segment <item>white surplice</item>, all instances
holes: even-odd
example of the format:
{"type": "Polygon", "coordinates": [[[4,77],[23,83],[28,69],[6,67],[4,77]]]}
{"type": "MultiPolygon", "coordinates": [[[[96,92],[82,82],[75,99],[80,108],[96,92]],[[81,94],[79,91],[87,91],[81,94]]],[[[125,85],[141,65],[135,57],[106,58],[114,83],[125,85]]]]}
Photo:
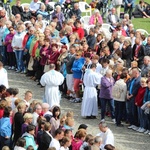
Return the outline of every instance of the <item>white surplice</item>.
{"type": "Polygon", "coordinates": [[[64,79],[63,75],[59,72],[54,70],[49,70],[51,71],[46,72],[41,78],[40,82],[42,86],[45,86],[45,98],[44,96],[46,103],[47,103],[51,106],[49,107],[53,107],[55,105],[59,106],[60,104],[60,98],[59,85],[61,85],[63,83],[64,79]]]}
{"type": "Polygon", "coordinates": [[[3,69],[0,69],[0,85],[2,85],[6,86],[7,89],[8,87],[8,79],[7,70],[5,68],[1,68],[3,69]]]}
{"type": "Polygon", "coordinates": [[[84,75],[83,84],[84,82],[85,87],[84,91],[82,104],[81,109],[81,116],[85,117],[86,116],[97,116],[98,114],[97,96],[97,91],[95,87],[99,84],[100,84],[101,79],[102,75],[97,73],[90,69],[88,69],[84,75]]]}

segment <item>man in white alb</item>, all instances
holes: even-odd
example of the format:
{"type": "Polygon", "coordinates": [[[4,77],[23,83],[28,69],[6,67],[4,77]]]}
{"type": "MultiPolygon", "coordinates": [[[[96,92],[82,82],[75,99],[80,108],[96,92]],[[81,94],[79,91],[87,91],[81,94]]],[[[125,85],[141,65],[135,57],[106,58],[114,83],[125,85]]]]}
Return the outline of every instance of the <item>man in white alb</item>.
{"type": "Polygon", "coordinates": [[[4,67],[3,69],[3,64],[0,60],[0,85],[4,85],[7,89],[8,87],[8,78],[7,71],[4,67]]]}
{"type": "Polygon", "coordinates": [[[100,147],[101,150],[104,150],[110,147],[113,147],[114,149],[114,136],[112,132],[108,127],[106,123],[107,122],[101,121],[99,124],[99,128],[101,132],[98,134],[96,135],[99,136],[102,138],[102,143],[100,147]]]}
{"type": "Polygon", "coordinates": [[[50,64],[50,71],[46,72],[41,78],[40,82],[42,86],[45,86],[45,96],[44,98],[45,102],[49,104],[50,105],[50,109],[51,108],[55,105],[59,106],[60,104],[60,98],[59,85],[61,85],[62,84],[64,80],[64,76],[59,72],[55,70],[55,66],[54,64],[50,64]]]}
{"type": "Polygon", "coordinates": [[[96,64],[92,64],[91,67],[91,69],[89,69],[85,72],[83,82],[85,86],[83,97],[83,99],[81,109],[81,116],[86,117],[88,119],[92,119],[96,118],[96,117],[98,114],[97,96],[97,93],[96,86],[99,85],[102,75],[97,73],[96,70],[96,64]]]}

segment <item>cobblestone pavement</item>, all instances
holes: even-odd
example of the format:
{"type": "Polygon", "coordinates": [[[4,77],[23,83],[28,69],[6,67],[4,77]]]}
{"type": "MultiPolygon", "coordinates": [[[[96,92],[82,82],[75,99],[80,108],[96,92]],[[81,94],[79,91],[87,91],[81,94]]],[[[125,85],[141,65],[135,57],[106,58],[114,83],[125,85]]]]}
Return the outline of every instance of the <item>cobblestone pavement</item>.
{"type": "MultiPolygon", "coordinates": [[[[110,118],[106,118],[106,123],[107,121],[108,125],[113,132],[115,137],[115,145],[117,149],[118,150],[150,150],[150,136],[146,135],[145,135],[142,133],[138,133],[129,129],[127,129],[127,125],[126,125],[123,127],[116,127],[112,122],[110,118]]],[[[37,82],[32,81],[31,79],[27,77],[23,74],[18,74],[13,71],[8,71],[9,83],[10,87],[14,87],[19,88],[19,97],[22,98],[24,97],[24,94],[26,90],[30,90],[33,91],[33,101],[34,99],[38,100],[42,100],[43,95],[44,91],[44,88],[40,88],[40,86],[37,86],[37,82]]],[[[99,116],[98,115],[97,119],[91,120],[83,119],[80,115],[80,113],[81,103],[72,103],[65,99],[61,100],[61,105],[62,113],[65,112],[70,111],[70,110],[74,112],[75,120],[75,122],[74,133],[79,125],[79,124],[84,123],[88,125],[88,133],[95,135],[98,133],[99,133],[98,124],[100,120],[100,113],[99,116]]]]}

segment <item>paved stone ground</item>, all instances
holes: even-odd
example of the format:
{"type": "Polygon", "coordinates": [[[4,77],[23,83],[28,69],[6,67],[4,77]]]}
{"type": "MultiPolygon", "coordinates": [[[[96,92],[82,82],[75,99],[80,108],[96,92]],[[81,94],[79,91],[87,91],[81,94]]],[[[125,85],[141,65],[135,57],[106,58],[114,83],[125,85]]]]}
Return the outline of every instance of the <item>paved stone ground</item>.
{"type": "MultiPolygon", "coordinates": [[[[117,149],[118,150],[150,150],[150,136],[142,134],[143,133],[138,133],[134,131],[127,129],[127,125],[126,125],[122,128],[117,127],[112,123],[110,118],[106,118],[106,121],[113,132],[115,137],[115,145],[117,149]]],[[[33,101],[34,99],[38,100],[42,100],[42,96],[44,92],[44,88],[39,88],[41,87],[36,85],[38,84],[27,77],[23,74],[18,74],[13,71],[8,71],[9,83],[10,87],[14,87],[19,88],[19,93],[20,91],[19,97],[22,98],[24,97],[24,94],[26,90],[30,90],[33,91],[33,101]]],[[[99,131],[98,126],[100,115],[96,118],[98,119],[90,120],[89,120],[81,118],[80,113],[81,104],[77,103],[76,104],[72,103],[65,99],[61,100],[61,105],[62,113],[70,110],[74,112],[75,120],[75,122],[74,133],[79,125],[79,124],[84,123],[88,125],[88,133],[95,135],[100,132],[99,131]]]]}

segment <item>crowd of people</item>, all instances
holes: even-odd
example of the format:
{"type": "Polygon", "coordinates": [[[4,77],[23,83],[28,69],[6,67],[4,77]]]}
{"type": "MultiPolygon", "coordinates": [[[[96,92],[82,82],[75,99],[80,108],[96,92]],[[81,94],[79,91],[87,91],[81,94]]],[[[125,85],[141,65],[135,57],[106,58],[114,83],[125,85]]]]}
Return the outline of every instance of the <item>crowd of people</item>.
{"type": "Polygon", "coordinates": [[[20,0],[16,0],[16,5],[12,5],[12,10],[13,16],[9,19],[4,8],[0,8],[0,103],[0,149],[7,150],[8,148],[16,150],[20,149],[35,150],[66,150],[70,149],[74,150],[97,149],[115,149],[113,134],[106,124],[105,116],[109,115],[117,127],[122,127],[124,122],[129,124],[128,129],[132,129],[138,132],[150,135],[150,101],[149,97],[150,85],[150,36],[143,35],[140,31],[136,31],[130,19],[130,14],[124,14],[124,18],[120,19],[115,7],[113,7],[106,18],[106,22],[111,25],[109,37],[102,27],[103,19],[99,10],[95,9],[92,16],[90,18],[89,25],[95,25],[87,31],[79,19],[82,18],[81,11],[78,3],[75,3],[73,8],[70,13],[70,18],[66,20],[61,10],[61,6],[57,5],[48,24],[44,21],[48,16],[45,5],[37,0],[33,0],[30,4],[30,7],[26,6],[22,8],[20,0]],[[98,109],[101,109],[101,120],[99,126],[101,133],[96,136],[90,135],[86,132],[87,125],[82,124],[74,136],[72,132],[74,124],[74,119],[73,112],[68,112],[65,114],[61,114],[60,105],[60,101],[61,97],[68,99],[68,103],[81,103],[81,116],[88,119],[95,119],[98,115],[98,109]],[[7,73],[6,69],[14,71],[25,75],[36,82],[41,88],[45,87],[43,103],[35,100],[31,102],[32,96],[32,91],[27,91],[23,99],[18,99],[18,89],[13,88],[9,88],[7,73]],[[28,21],[28,23],[23,22],[28,21]]]}

